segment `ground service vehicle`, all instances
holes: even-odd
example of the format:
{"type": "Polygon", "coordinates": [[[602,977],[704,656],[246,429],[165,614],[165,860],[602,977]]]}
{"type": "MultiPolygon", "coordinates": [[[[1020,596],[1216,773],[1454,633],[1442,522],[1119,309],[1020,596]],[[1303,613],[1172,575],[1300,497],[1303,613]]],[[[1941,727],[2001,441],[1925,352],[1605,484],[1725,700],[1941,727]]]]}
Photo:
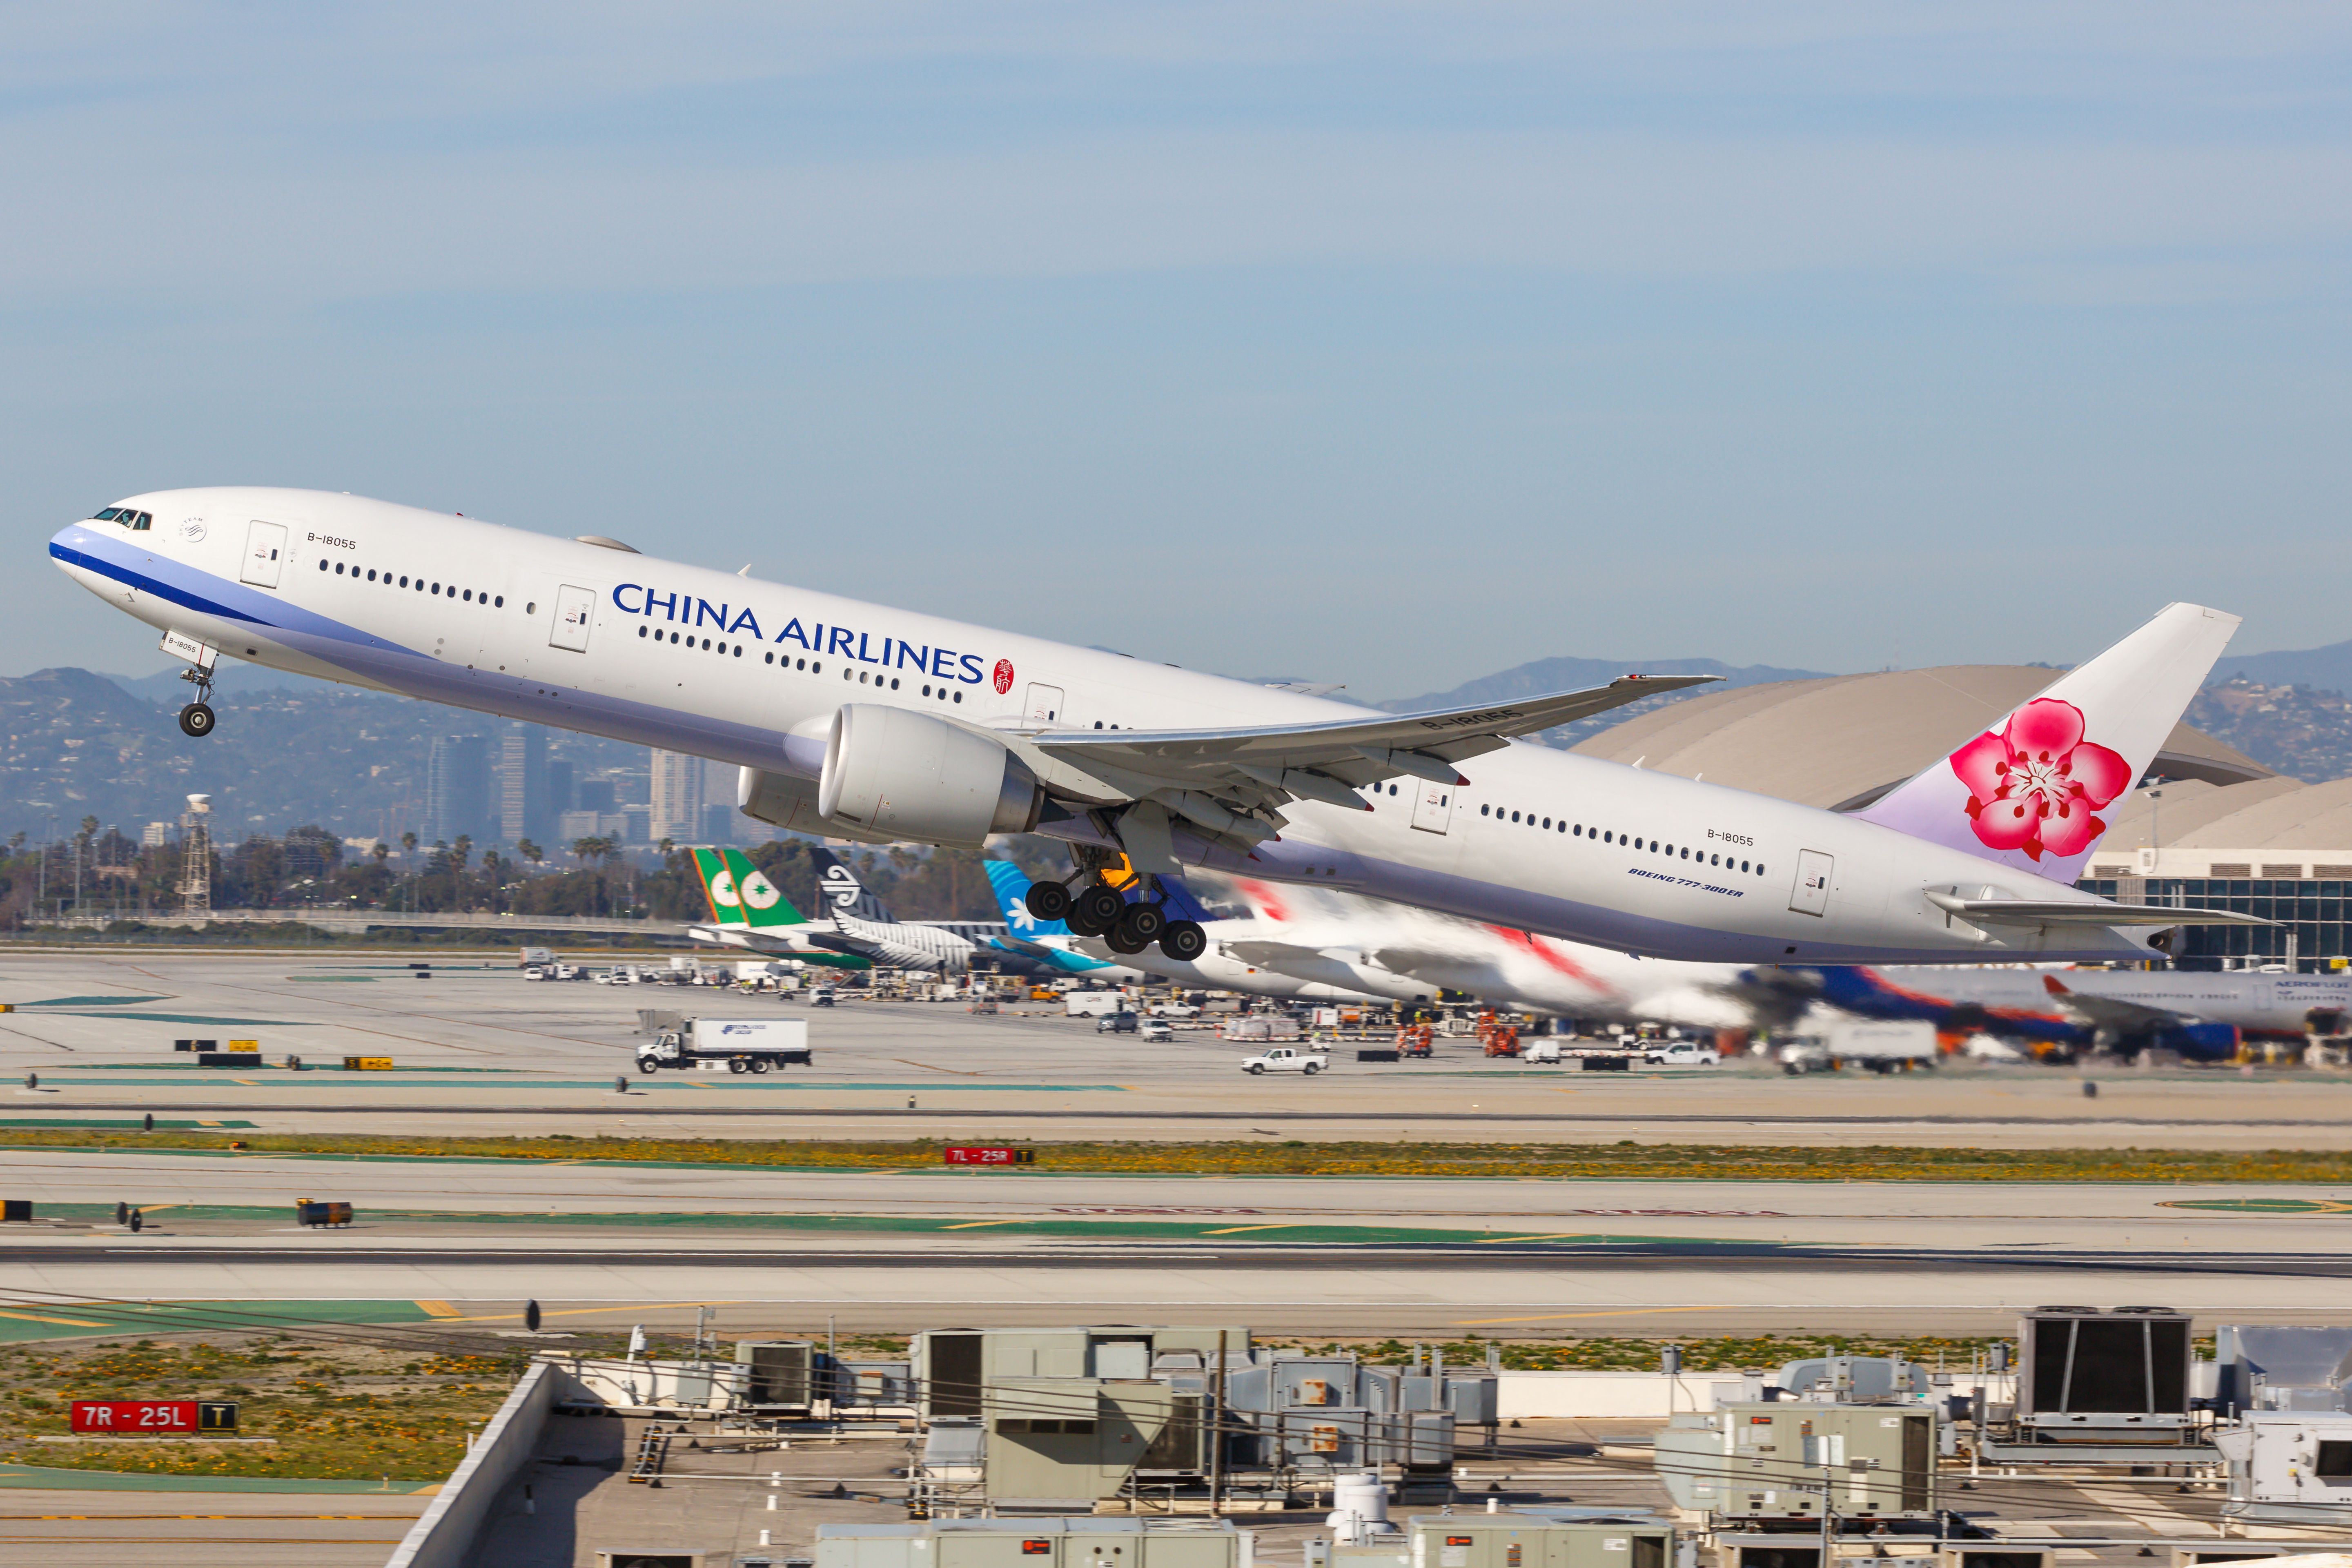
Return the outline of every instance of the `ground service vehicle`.
{"type": "Polygon", "coordinates": [[[1257,1057],[1245,1059],[1242,1064],[1243,1070],[1254,1076],[1270,1072],[1297,1072],[1311,1077],[1329,1067],[1329,1053],[1320,1050],[1305,1051],[1286,1047],[1276,1047],[1257,1057]]]}
{"type": "Polygon", "coordinates": [[[807,1023],[795,1019],[686,1019],[676,1015],[646,1014],[648,1041],[637,1048],[637,1067],[647,1075],[664,1068],[690,1068],[705,1063],[724,1062],[729,1072],[763,1074],[788,1065],[810,1065],[814,1055],[807,1042],[807,1023]]]}
{"type": "Polygon", "coordinates": [[[1923,1021],[1897,1022],[1849,1021],[1832,1025],[1822,1037],[1794,1040],[1784,1046],[1780,1054],[1784,1072],[1793,1075],[1853,1065],[1882,1073],[1934,1067],[1939,1055],[1934,1026],[1923,1021]]]}
{"type": "Polygon", "coordinates": [[[1102,1016],[1097,1019],[1096,1029],[1097,1033],[1109,1032],[1135,1033],[1139,1027],[1139,1016],[1131,1011],[1120,1011],[1102,1016]]]}
{"type": "Polygon", "coordinates": [[[1173,1041],[1174,1032],[1172,1026],[1163,1018],[1153,1017],[1143,1020],[1137,1027],[1139,1040],[1159,1042],[1173,1041]]]}
{"type": "Polygon", "coordinates": [[[1113,991],[1076,991],[1063,994],[1066,1017],[1090,1016],[1100,1017],[1126,1010],[1128,1001],[1120,993],[1113,991]]]}
{"type": "Polygon", "coordinates": [[[1689,1040],[1652,1042],[1644,1051],[1643,1061],[1649,1066],[1676,1066],[1714,1067],[1720,1063],[1720,1054],[1714,1047],[1689,1040]]]}

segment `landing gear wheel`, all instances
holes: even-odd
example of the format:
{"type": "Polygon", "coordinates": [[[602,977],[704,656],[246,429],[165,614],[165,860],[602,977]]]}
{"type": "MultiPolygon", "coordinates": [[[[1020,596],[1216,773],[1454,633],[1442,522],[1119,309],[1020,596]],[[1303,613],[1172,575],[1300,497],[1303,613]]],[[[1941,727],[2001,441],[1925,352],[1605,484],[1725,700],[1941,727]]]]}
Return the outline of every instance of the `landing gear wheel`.
{"type": "Polygon", "coordinates": [[[1172,960],[1187,963],[1195,962],[1204,954],[1208,941],[1204,929],[1200,923],[1189,921],[1177,921],[1168,923],[1159,940],[1162,954],[1172,960]]]}
{"type": "Polygon", "coordinates": [[[1162,936],[1168,923],[1164,910],[1156,902],[1137,902],[1126,906],[1117,921],[1117,933],[1138,945],[1128,951],[1139,952],[1162,936]]]}
{"type": "Polygon", "coordinates": [[[1150,942],[1132,936],[1125,921],[1120,921],[1100,938],[1111,951],[1121,955],[1139,954],[1150,945],[1150,942]]]}
{"type": "Polygon", "coordinates": [[[214,710],[206,703],[200,701],[189,704],[181,710],[177,720],[184,734],[195,738],[201,738],[210,734],[215,727],[216,719],[214,710]]]}
{"type": "Polygon", "coordinates": [[[729,1062],[729,1071],[732,1074],[743,1074],[751,1070],[750,1065],[743,1058],[731,1058],[729,1062]]]}
{"type": "Polygon", "coordinates": [[[1101,937],[1109,933],[1126,909],[1125,901],[1118,890],[1097,881],[1076,895],[1066,918],[1072,931],[1080,935],[1101,937]]]}
{"type": "Polygon", "coordinates": [[[1032,884],[1027,890],[1024,901],[1030,915],[1040,921],[1050,922],[1065,919],[1070,910],[1073,900],[1069,890],[1064,884],[1055,881],[1039,881],[1032,884]]]}

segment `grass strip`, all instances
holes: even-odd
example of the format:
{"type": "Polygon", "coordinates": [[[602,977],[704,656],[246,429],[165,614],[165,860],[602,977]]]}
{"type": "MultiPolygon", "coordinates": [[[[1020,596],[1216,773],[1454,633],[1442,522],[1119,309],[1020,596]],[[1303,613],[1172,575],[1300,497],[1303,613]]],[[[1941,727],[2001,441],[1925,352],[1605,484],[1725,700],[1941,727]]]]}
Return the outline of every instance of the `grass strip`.
{"type": "MultiPolygon", "coordinates": [[[[1780,1181],[2233,1183],[2352,1183],[2352,1151],[1923,1148],[1904,1146],[1712,1147],[1623,1141],[1614,1143],[1449,1144],[1360,1142],[1081,1142],[1029,1143],[1035,1163],[991,1173],[998,1176],[1060,1173],[1780,1181]]],[[[428,1136],[326,1133],[216,1133],[174,1131],[125,1137],[88,1130],[8,1131],[7,1147],[223,1150],[364,1158],[549,1161],[819,1170],[898,1170],[940,1166],[946,1144],[1003,1142],[987,1136],[902,1141],[751,1140],[612,1136],[428,1136]]]]}

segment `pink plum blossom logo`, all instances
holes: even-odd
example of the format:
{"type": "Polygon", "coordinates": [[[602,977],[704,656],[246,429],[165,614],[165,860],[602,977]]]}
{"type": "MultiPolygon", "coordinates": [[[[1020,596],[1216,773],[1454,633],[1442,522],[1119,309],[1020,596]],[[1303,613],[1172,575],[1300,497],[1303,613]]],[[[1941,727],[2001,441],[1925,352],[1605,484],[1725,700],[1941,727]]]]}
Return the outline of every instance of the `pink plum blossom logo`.
{"type": "Polygon", "coordinates": [[[1995,850],[2021,849],[2037,862],[2045,852],[2063,859],[2084,852],[2108,826],[2095,814],[2129,788],[2133,773],[2126,760],[2112,749],[2084,740],[2085,722],[2080,709],[2063,700],[2043,697],[2017,709],[1999,733],[1988,731],[1950,756],[1951,768],[1971,794],[1965,808],[1979,840],[1995,850]]]}

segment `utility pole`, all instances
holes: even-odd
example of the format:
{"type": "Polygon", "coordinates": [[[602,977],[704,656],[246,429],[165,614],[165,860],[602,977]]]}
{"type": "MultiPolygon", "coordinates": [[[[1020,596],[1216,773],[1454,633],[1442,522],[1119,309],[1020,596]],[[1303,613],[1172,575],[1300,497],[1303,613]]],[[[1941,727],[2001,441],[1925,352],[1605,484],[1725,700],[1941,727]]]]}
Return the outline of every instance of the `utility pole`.
{"type": "Polygon", "coordinates": [[[1225,1436],[1225,1408],[1227,1331],[1220,1329],[1218,1338],[1217,1361],[1212,1383],[1212,1404],[1210,1426],[1211,1455],[1211,1496],[1210,1517],[1213,1520],[1222,1516],[1222,1510],[1225,1436]]]}

